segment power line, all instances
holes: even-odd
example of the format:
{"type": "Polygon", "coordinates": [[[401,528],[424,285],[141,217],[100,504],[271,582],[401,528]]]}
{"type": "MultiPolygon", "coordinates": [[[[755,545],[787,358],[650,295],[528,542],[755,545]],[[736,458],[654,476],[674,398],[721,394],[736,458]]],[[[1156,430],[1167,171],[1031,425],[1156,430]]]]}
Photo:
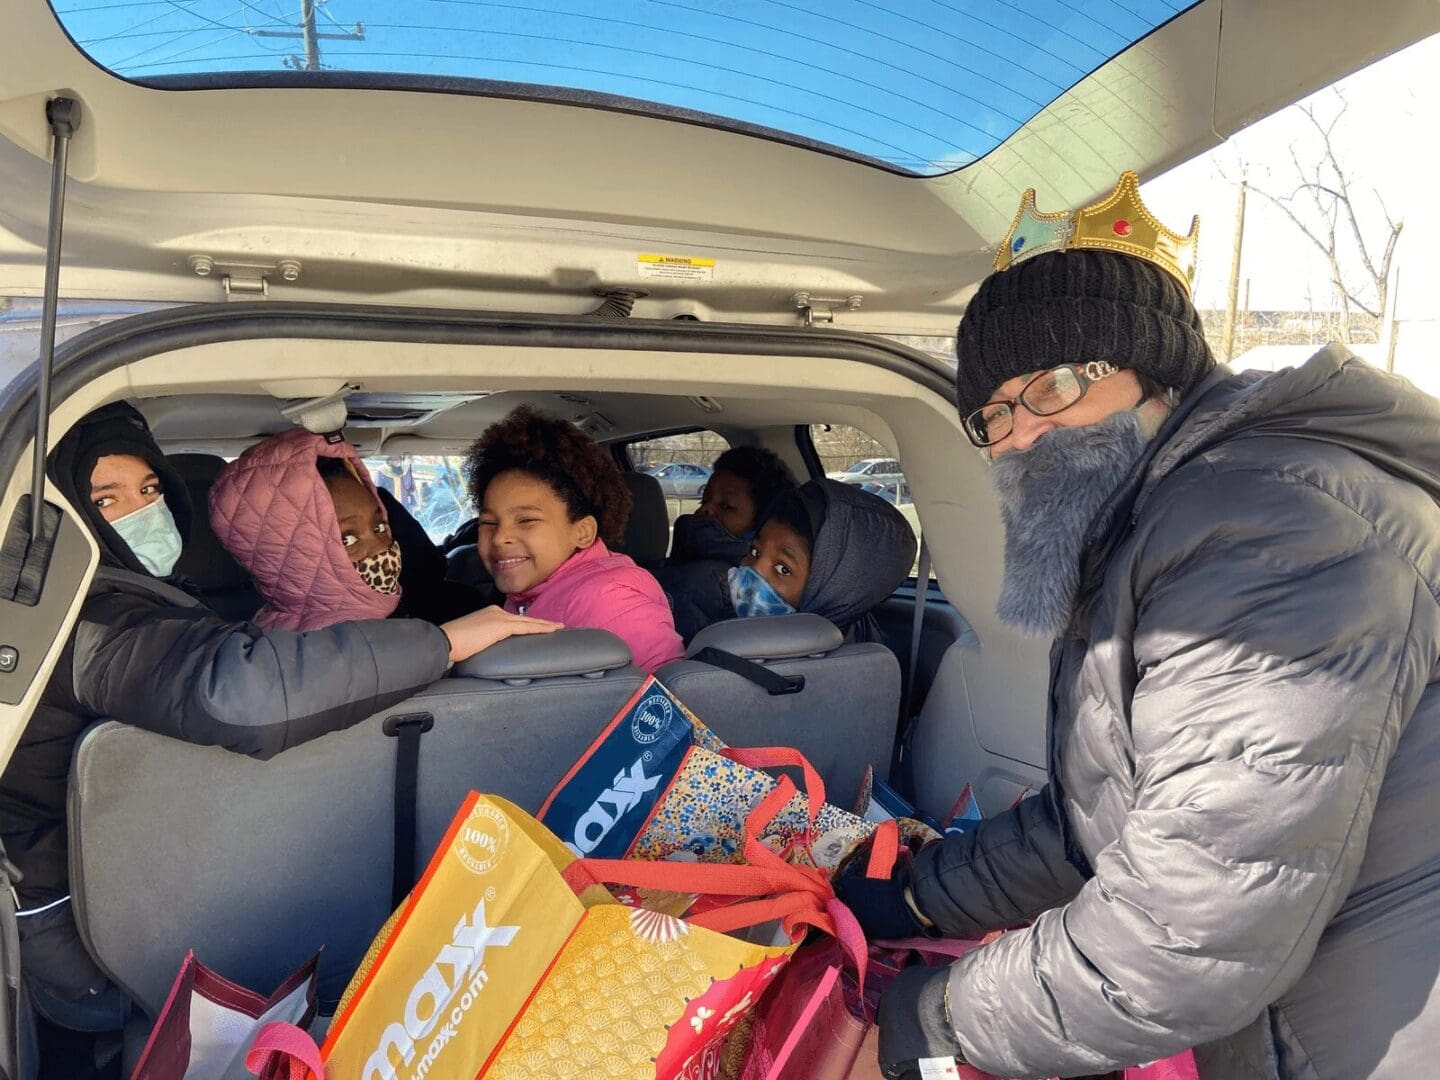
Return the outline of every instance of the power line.
{"type": "MultiPolygon", "coordinates": [[[[175,9],[218,28],[228,30],[235,30],[236,28],[230,25],[211,18],[196,11],[175,0],[167,0],[168,4],[175,9]]],[[[239,14],[239,9],[233,14],[239,14]]]]}
{"type": "MultiPolygon", "coordinates": [[[[158,0],[159,5],[168,8],[159,14],[134,25],[128,29],[132,31],[151,25],[165,18],[172,17],[175,13],[173,9],[173,5],[167,0],[158,0]]],[[[185,30],[176,30],[175,33],[190,32],[185,30]]]]}
{"type": "MultiPolygon", "coordinates": [[[[813,89],[754,73],[740,73],[752,80],[767,83],[829,101],[846,109],[867,113],[885,122],[906,128],[926,138],[948,145],[950,141],[929,130],[919,128],[895,117],[813,89]]],[[[613,52],[634,54],[657,59],[680,60],[689,68],[703,68],[735,74],[732,68],[643,50],[566,38],[509,31],[484,31],[492,35],[598,47],[613,52]]],[[[537,66],[586,71],[649,82],[735,100],[800,116],[774,103],[758,101],[705,88],[670,82],[628,72],[612,72],[561,65],[543,61],[523,61],[501,56],[499,62],[526,63],[537,66]]],[[[452,32],[462,28],[398,24],[374,24],[375,28],[421,30],[436,32],[452,32]]],[[[873,136],[842,127],[835,123],[806,117],[904,153],[903,149],[873,136]]],[[[984,136],[983,130],[964,121],[959,121],[984,136]]],[[[450,59],[445,55],[425,54],[427,58],[450,59]]],[[[366,53],[371,57],[389,54],[366,53]]],[[[396,54],[419,56],[423,54],[396,54]]]]}
{"type": "Polygon", "coordinates": [[[317,9],[332,25],[341,30],[346,30],[346,27],[337,20],[334,16],[329,13],[329,6],[327,0],[321,0],[317,5],[317,9]]]}
{"type": "Polygon", "coordinates": [[[244,32],[236,30],[228,34],[223,34],[206,42],[175,52],[165,54],[156,61],[149,62],[146,67],[155,67],[166,63],[175,62],[181,57],[187,56],[202,49],[227,41],[236,36],[240,36],[244,32]]]}
{"type": "MultiPolygon", "coordinates": [[[[628,48],[599,41],[528,34],[484,28],[382,23],[369,25],[371,29],[393,29],[447,33],[471,33],[518,37],[586,46],[600,50],[629,52],[659,59],[671,60],[686,66],[709,68],[768,82],[820,96],[829,97],[820,92],[760,75],[685,57],[628,48]]],[[[923,100],[845,72],[800,60],[783,54],[680,30],[665,29],[664,34],[697,40],[781,61],[863,86],[914,105],[968,128],[983,138],[989,133],[969,120],[923,100]]],[[[974,103],[981,108],[1017,125],[1023,122],[1020,118],[1009,116],[993,106],[942,84],[935,84],[945,90],[974,103]]],[[[863,106],[853,105],[858,109],[908,127],[922,134],[933,137],[934,133],[913,126],[863,106]]],[[[883,64],[905,75],[914,75],[907,70],[883,64]]],[[[600,19],[607,22],[621,22],[620,20],[600,19]]]]}
{"type": "MultiPolygon", "coordinates": [[[[117,61],[110,62],[108,66],[116,70],[146,55],[164,47],[169,43],[162,42],[148,47],[117,61]]],[[[171,9],[131,29],[136,29],[172,15],[177,11],[187,14],[195,14],[173,0],[166,0],[167,6],[171,9]]],[[[235,26],[208,19],[204,21],[215,23],[219,28],[234,32],[244,32],[235,26]]],[[[197,27],[178,28],[173,32],[177,35],[196,33],[197,27]]],[[[238,7],[227,17],[234,18],[242,9],[238,7]]]]}
{"type": "MultiPolygon", "coordinates": [[[[770,35],[779,35],[849,55],[873,65],[878,64],[953,93],[1016,123],[1024,122],[1019,118],[1009,116],[993,105],[919,72],[878,60],[874,55],[846,47],[829,38],[802,34],[772,24],[712,10],[704,12],[706,18],[752,27],[770,35]]],[[[532,4],[501,3],[494,0],[416,0],[422,2],[455,6],[489,8],[535,14],[559,15],[571,19],[582,19],[670,34],[744,48],[740,43],[632,20],[538,7],[532,4]]],[[[929,51],[911,43],[864,27],[854,27],[859,31],[919,53],[988,83],[996,82],[994,78],[940,54],[929,51]]],[[[767,0],[772,4],[818,20],[829,20],[828,15],[778,0],[767,0]]],[[[696,8],[671,0],[649,0],[653,6],[675,9],[690,17],[696,14],[696,8]]],[[[1047,104],[1006,85],[1005,90],[1038,109],[1047,104]]],[[[1030,69],[1012,65],[1017,69],[1049,83],[1054,81],[1030,69]]]]}

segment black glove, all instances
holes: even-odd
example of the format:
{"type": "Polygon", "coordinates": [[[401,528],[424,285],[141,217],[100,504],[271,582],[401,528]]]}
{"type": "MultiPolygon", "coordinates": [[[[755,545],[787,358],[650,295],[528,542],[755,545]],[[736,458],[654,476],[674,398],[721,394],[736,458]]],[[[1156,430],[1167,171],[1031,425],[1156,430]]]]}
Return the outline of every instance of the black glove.
{"type": "Polygon", "coordinates": [[[848,858],[838,869],[832,883],[837,898],[851,910],[869,940],[902,939],[931,933],[917,919],[904,894],[909,881],[908,865],[898,865],[889,879],[873,879],[865,877],[869,849],[868,844],[848,858]]]}
{"type": "Polygon", "coordinates": [[[882,1074],[889,1080],[910,1080],[919,1076],[919,1060],[928,1058],[951,1059],[964,1064],[964,1059],[947,1011],[945,996],[950,973],[949,967],[932,968],[920,966],[903,969],[881,998],[877,1021],[879,1032],[879,1062],[882,1074]]]}

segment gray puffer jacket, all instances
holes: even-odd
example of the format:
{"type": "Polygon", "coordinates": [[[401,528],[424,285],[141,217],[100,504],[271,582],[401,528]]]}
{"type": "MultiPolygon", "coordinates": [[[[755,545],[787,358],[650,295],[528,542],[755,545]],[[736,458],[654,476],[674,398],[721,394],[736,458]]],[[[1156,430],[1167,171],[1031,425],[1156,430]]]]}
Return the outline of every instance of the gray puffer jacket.
{"type": "Polygon", "coordinates": [[[913,881],[918,906],[946,932],[961,934],[1035,920],[954,965],[948,1011],[968,1059],[1000,1076],[1078,1075],[1143,1062],[1195,1047],[1202,1077],[1339,1079],[1434,1076],[1440,1031],[1440,404],[1332,346],[1301,368],[1272,375],[1215,373],[1182,405],[1093,528],[1076,620],[1052,651],[1048,790],[966,836],[930,848],[918,858],[913,881]]]}

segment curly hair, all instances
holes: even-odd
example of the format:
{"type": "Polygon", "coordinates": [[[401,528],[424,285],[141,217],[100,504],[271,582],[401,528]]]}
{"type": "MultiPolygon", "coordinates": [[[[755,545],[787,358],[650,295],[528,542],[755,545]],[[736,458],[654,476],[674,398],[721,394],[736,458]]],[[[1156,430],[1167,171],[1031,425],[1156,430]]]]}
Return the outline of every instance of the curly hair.
{"type": "Polygon", "coordinates": [[[797,486],[797,481],[788,466],[771,450],[754,446],[738,446],[725,451],[713,463],[712,470],[731,473],[747,483],[755,506],[757,522],[762,519],[778,495],[797,486]]]}
{"type": "Polygon", "coordinates": [[[475,505],[480,506],[491,480],[503,473],[517,469],[547,484],[566,505],[571,522],[594,515],[601,538],[609,545],[621,542],[632,508],[633,498],[618,466],[603,448],[569,422],[523,404],[484,431],[468,451],[464,469],[475,505]]]}

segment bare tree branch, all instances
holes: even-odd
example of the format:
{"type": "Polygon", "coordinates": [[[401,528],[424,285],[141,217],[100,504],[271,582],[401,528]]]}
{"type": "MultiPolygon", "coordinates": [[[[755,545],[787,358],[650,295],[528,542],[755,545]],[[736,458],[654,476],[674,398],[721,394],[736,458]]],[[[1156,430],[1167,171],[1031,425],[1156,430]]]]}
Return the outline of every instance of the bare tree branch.
{"type": "Polygon", "coordinates": [[[1251,184],[1251,188],[1278,209],[1325,258],[1343,322],[1338,329],[1342,337],[1349,340],[1352,309],[1373,318],[1383,318],[1396,246],[1403,224],[1394,220],[1376,191],[1372,192],[1386,226],[1383,241],[1375,230],[1368,227],[1352,188],[1352,176],[1342,164],[1334,135],[1348,112],[1348,101],[1337,91],[1333,96],[1340,106],[1327,116],[1314,103],[1296,107],[1313,131],[1316,146],[1314,158],[1307,153],[1303,162],[1299,143],[1291,143],[1288,153],[1296,182],[1285,196],[1251,184]]]}

